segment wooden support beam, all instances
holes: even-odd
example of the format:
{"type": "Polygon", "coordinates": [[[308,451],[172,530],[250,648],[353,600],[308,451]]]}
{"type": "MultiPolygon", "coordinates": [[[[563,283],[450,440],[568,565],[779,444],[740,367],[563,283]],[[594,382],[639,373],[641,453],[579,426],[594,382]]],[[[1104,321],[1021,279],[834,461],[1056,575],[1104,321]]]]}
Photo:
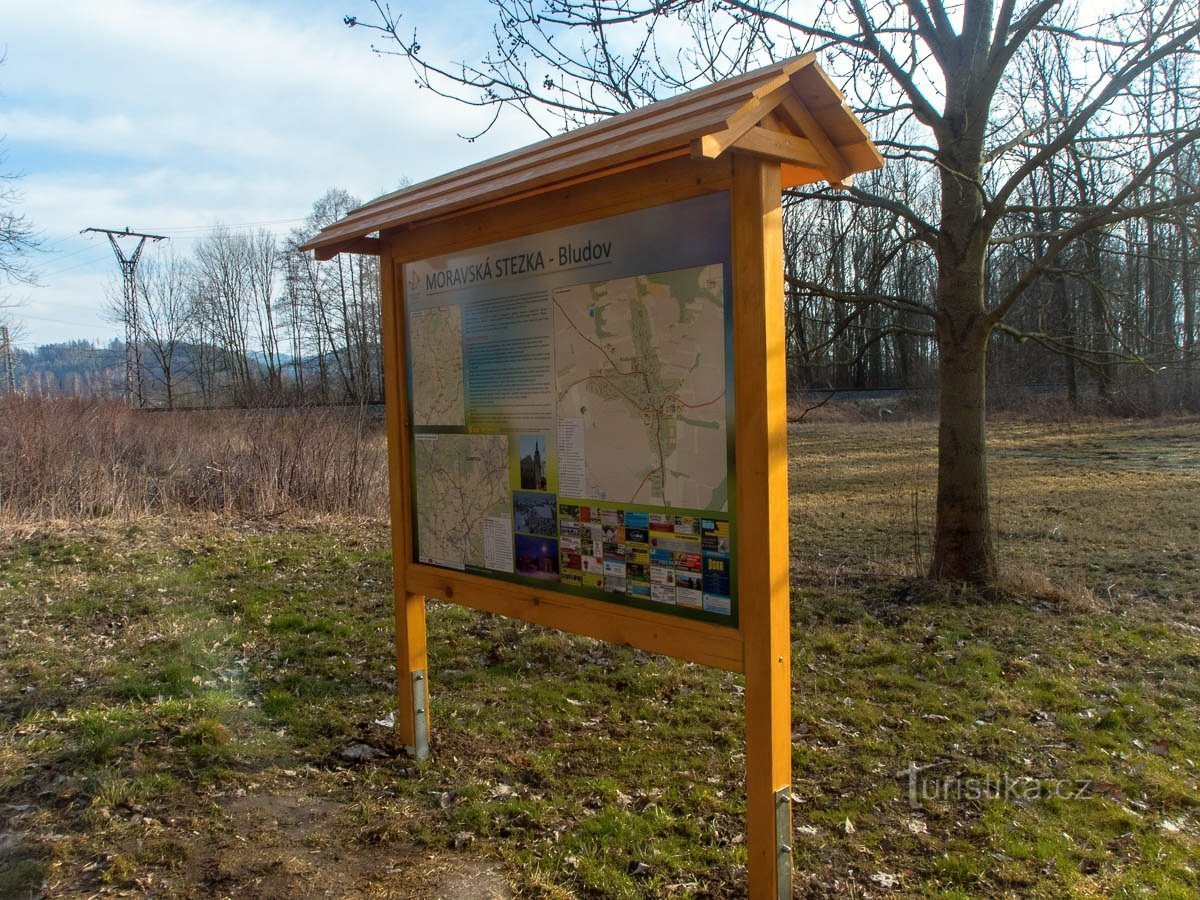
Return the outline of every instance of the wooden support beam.
{"type": "Polygon", "coordinates": [[[739,619],[744,645],[748,880],[751,900],[774,900],[791,896],[791,718],[786,391],[781,176],[780,165],[738,152],[734,156],[732,207],[733,324],[735,380],[737,519],[736,549],[739,619]]]}
{"type": "Polygon", "coordinates": [[[799,132],[807,137],[822,160],[826,169],[830,172],[830,181],[840,182],[854,171],[839,150],[835,147],[810,111],[796,98],[792,96],[784,100],[780,106],[779,113],[789,120],[799,132]]]}
{"type": "Polygon", "coordinates": [[[591,637],[611,643],[663,654],[734,672],[743,671],[742,647],[738,633],[731,627],[692,620],[610,603],[565,595],[558,592],[505,583],[479,576],[454,572],[449,577],[446,571],[432,566],[414,564],[409,567],[407,590],[475,609],[591,637]]]}
{"type": "Polygon", "coordinates": [[[344,252],[366,255],[381,256],[382,242],[379,238],[367,237],[361,237],[348,240],[341,244],[317,247],[314,251],[317,261],[327,261],[344,252]]]}
{"type": "Polygon", "coordinates": [[[396,734],[415,756],[422,759],[429,753],[429,678],[426,643],[425,596],[408,592],[405,587],[413,549],[410,523],[412,509],[408,474],[409,456],[406,329],[400,267],[389,253],[381,256],[380,265],[382,321],[390,493],[390,517],[392,529],[393,600],[396,647],[396,734]]]}
{"type": "Polygon", "coordinates": [[[778,162],[782,162],[829,171],[829,166],[813,142],[805,138],[760,127],[753,127],[734,144],[736,149],[778,162]]]}
{"type": "Polygon", "coordinates": [[[696,138],[691,144],[693,158],[715,159],[735,145],[746,132],[758,125],[762,119],[771,113],[792,91],[790,83],[786,82],[751,101],[726,120],[724,129],[696,138]]]}
{"type": "Polygon", "coordinates": [[[473,214],[388,232],[390,250],[398,261],[412,261],[570,225],[583,221],[627,213],[653,205],[678,201],[730,188],[732,174],[730,159],[698,160],[682,156],[658,163],[654,167],[622,172],[599,181],[590,181],[473,214]]]}

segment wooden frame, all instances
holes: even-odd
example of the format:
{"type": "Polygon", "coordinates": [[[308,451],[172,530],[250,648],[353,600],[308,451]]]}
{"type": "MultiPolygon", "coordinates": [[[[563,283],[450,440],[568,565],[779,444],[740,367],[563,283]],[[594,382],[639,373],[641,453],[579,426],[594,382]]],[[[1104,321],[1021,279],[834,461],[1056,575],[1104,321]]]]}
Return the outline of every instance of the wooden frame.
{"type": "Polygon", "coordinates": [[[308,246],[325,259],[341,251],[380,254],[396,624],[398,736],[419,756],[427,753],[430,721],[424,598],[432,598],[737,672],[745,676],[748,893],[754,899],[791,896],[791,716],[786,397],[783,308],[782,189],[786,186],[820,179],[835,184],[882,162],[866,134],[811,57],[803,57],[590,127],[375,201],[328,228],[308,246]],[[729,192],[729,201],[734,413],[736,625],[716,624],[417,562],[413,532],[414,488],[412,481],[404,264],[719,192],[729,192]]]}
{"type": "Polygon", "coordinates": [[[781,174],[778,166],[753,157],[734,156],[733,232],[736,446],[739,518],[738,546],[745,690],[748,877],[750,897],[791,897],[790,845],[791,841],[791,662],[788,518],[786,392],[781,174]],[[786,841],[781,838],[780,822],[786,822],[786,841]]]}

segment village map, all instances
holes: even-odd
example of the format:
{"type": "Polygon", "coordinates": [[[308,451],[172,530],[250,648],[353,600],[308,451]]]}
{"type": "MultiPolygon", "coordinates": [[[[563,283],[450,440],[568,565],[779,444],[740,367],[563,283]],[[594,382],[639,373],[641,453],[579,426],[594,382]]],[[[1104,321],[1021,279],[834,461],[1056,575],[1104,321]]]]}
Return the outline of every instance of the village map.
{"type": "Polygon", "coordinates": [[[587,498],[613,502],[722,511],[728,509],[724,289],[723,266],[712,265],[652,275],[622,278],[560,289],[553,294],[558,419],[582,420],[587,498]]]}
{"type": "Polygon", "coordinates": [[[462,341],[462,310],[457,304],[412,312],[409,320],[412,376],[413,421],[416,426],[464,426],[465,420],[464,375],[462,341]]]}
{"type": "Polygon", "coordinates": [[[489,519],[510,519],[512,514],[510,497],[507,435],[438,434],[418,436],[414,443],[413,468],[416,498],[418,555],[422,561],[461,568],[465,566],[484,567],[486,562],[486,527],[489,519]]]}

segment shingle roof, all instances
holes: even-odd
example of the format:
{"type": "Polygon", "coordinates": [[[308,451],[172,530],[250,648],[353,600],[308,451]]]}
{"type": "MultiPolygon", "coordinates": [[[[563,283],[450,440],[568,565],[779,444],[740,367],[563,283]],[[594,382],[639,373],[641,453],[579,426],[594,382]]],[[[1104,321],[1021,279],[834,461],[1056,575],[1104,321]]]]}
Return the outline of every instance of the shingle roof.
{"type": "Polygon", "coordinates": [[[715,158],[734,148],[781,161],[785,187],[816,181],[841,182],[852,174],[880,167],[883,162],[866,131],[811,54],[784,61],[559,135],[375,199],[327,227],[304,246],[325,259],[341,251],[372,252],[372,242],[363,239],[374,232],[445,218],[678,156],[715,158]]]}

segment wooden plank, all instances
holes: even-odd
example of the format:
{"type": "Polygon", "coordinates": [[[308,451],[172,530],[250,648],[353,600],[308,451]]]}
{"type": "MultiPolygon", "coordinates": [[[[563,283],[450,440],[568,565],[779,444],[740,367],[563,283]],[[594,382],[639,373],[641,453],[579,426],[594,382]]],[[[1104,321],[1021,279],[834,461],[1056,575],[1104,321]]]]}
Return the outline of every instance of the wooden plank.
{"type": "Polygon", "coordinates": [[[537,588],[511,584],[480,576],[415,563],[409,566],[406,589],[410,592],[533,623],[735,672],[742,670],[742,647],[738,632],[733,628],[537,588]]]}
{"type": "Polygon", "coordinates": [[[762,119],[768,115],[792,93],[791,83],[786,80],[762,97],[748,103],[739,109],[727,120],[722,130],[693,139],[691,146],[693,156],[711,159],[715,159],[740,142],[748,132],[754,129],[762,119]]]}
{"type": "Polygon", "coordinates": [[[780,112],[794,122],[797,131],[809,139],[831,174],[831,181],[840,181],[849,175],[854,170],[834,145],[808,109],[793,96],[781,104],[780,112]]]}
{"type": "Polygon", "coordinates": [[[737,91],[722,85],[706,88],[572,132],[373,201],[328,228],[306,246],[310,248],[341,244],[354,237],[439,215],[460,214],[483,205],[499,203],[512,196],[554,190],[563,183],[609,167],[634,164],[660,154],[690,147],[692,140],[700,140],[699,154],[719,155],[739,137],[747,121],[755,122],[769,111],[788,86],[772,87],[765,96],[761,91],[776,83],[780,73],[790,73],[794,90],[802,90],[810,112],[837,148],[853,145],[866,168],[878,168],[882,163],[864,127],[841,101],[842,96],[808,56],[751,74],[763,82],[756,90],[751,83],[737,79],[737,91]]]}
{"type": "MultiPolygon", "coordinates": [[[[676,148],[617,164],[601,170],[594,170],[542,187],[532,189],[473,205],[469,214],[474,215],[499,206],[515,203],[552,192],[564,190],[578,185],[601,180],[630,171],[650,166],[673,159],[688,156],[688,150],[684,148],[676,148]]],[[[461,213],[447,212],[431,218],[421,220],[420,227],[424,227],[460,217],[461,213]]]]}
{"type": "Polygon", "coordinates": [[[714,95],[718,102],[695,103],[699,91],[676,99],[689,101],[668,109],[658,109],[658,104],[562,135],[391,194],[365,205],[322,231],[321,235],[306,246],[342,240],[401,221],[415,221],[433,213],[459,212],[509,194],[532,190],[552,190],[564,180],[673,149],[686,149],[692,138],[725,126],[726,119],[745,103],[749,96],[723,87],[714,95]],[[647,111],[658,111],[658,117],[648,118],[647,111]]]}
{"type": "Polygon", "coordinates": [[[587,182],[474,214],[443,220],[431,225],[396,230],[389,233],[397,260],[414,261],[561,227],[728,189],[732,182],[732,168],[730,160],[700,161],[682,157],[668,160],[650,169],[638,169],[620,173],[600,181],[587,182]]]}
{"type": "Polygon", "coordinates": [[[409,455],[408,401],[406,384],[407,360],[406,324],[401,273],[390,252],[384,252],[380,261],[382,326],[385,392],[387,400],[385,411],[388,443],[389,501],[392,531],[393,603],[395,631],[397,716],[396,733],[407,747],[417,747],[417,709],[421,708],[425,717],[424,728],[428,734],[429,712],[427,646],[424,596],[406,591],[408,565],[413,556],[409,455]],[[414,699],[413,673],[425,672],[419,695],[414,699]]]}
{"type": "MultiPolygon", "coordinates": [[[[797,90],[790,104],[784,106],[785,111],[800,106],[811,116],[817,127],[848,165],[846,176],[879,168],[883,165],[883,160],[876,149],[865,126],[845,103],[845,98],[825,72],[817,65],[795,72],[791,79],[797,90]]],[[[802,130],[807,127],[801,122],[802,130]]]]}
{"type": "Polygon", "coordinates": [[[382,249],[382,243],[378,238],[364,237],[358,237],[349,239],[339,244],[322,246],[316,249],[315,254],[317,260],[324,261],[331,259],[340,253],[346,252],[364,255],[380,256],[382,249]]]}
{"type": "MultiPolygon", "coordinates": [[[[446,192],[412,200],[405,210],[405,217],[413,221],[470,210],[518,195],[551,191],[563,184],[598,171],[609,170],[633,162],[652,161],[661,154],[676,150],[686,150],[688,138],[680,139],[671,124],[652,123],[652,128],[623,135],[619,139],[589,150],[570,152],[570,148],[559,148],[559,152],[542,159],[531,159],[524,165],[505,171],[482,173],[446,192]]],[[[688,130],[699,131],[698,126],[688,130]]],[[[693,126],[705,124],[692,122],[693,126]]]]}
{"type": "MultiPolygon", "coordinates": [[[[765,90],[773,90],[799,70],[815,63],[815,56],[809,54],[775,64],[649,105],[536,143],[529,146],[392,193],[372,202],[369,207],[467,184],[473,178],[485,181],[503,177],[511,170],[526,172],[543,161],[574,157],[595,144],[612,143],[617,136],[636,138],[643,146],[651,143],[653,135],[660,130],[683,126],[686,137],[672,142],[677,145],[686,144],[691,134],[703,133],[712,125],[723,122],[747,102],[759,103],[765,90]]],[[[350,214],[349,219],[364,214],[365,208],[350,214]]]]}
{"type": "Polygon", "coordinates": [[[792,188],[821,181],[826,181],[830,174],[824,169],[815,169],[807,167],[797,166],[784,163],[780,167],[783,188],[792,188]]]}
{"type": "Polygon", "coordinates": [[[774,131],[759,127],[755,127],[748,130],[735,144],[736,149],[778,162],[783,162],[823,170],[830,175],[830,170],[823,156],[811,141],[806,138],[774,131]]]}
{"type": "Polygon", "coordinates": [[[845,103],[846,97],[821,68],[819,65],[796,70],[792,76],[792,81],[795,86],[800,100],[811,110],[816,111],[817,107],[842,107],[845,103]]]}
{"type": "Polygon", "coordinates": [[[854,172],[865,172],[881,168],[884,164],[883,158],[873,144],[858,143],[838,147],[839,151],[847,160],[854,172]]]}
{"type": "Polygon", "coordinates": [[[815,118],[831,141],[852,166],[851,174],[880,168],[883,164],[883,159],[876,148],[864,124],[847,106],[844,97],[826,73],[817,65],[795,72],[792,80],[797,86],[799,100],[815,118]]]}
{"type": "MultiPolygon", "coordinates": [[[[793,127],[779,115],[779,109],[778,105],[774,111],[770,112],[762,118],[758,124],[762,127],[772,131],[795,134],[797,130],[793,127]]],[[[785,98],[783,102],[786,102],[788,98],[785,98]]]]}
{"type": "Polygon", "coordinates": [[[790,654],[786,394],[781,181],[780,166],[735,152],[732,214],[737,513],[737,577],[740,621],[744,644],[748,879],[751,899],[790,896],[790,884],[780,884],[775,794],[791,784],[790,654]]]}

